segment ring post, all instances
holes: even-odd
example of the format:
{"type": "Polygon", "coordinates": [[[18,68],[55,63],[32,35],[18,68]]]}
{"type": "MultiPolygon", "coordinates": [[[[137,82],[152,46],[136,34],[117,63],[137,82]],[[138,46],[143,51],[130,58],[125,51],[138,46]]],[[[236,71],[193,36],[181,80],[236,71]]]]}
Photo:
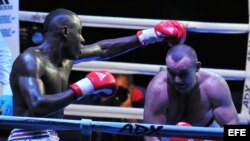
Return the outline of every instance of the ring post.
{"type": "Polygon", "coordinates": [[[81,136],[81,140],[84,141],[91,141],[92,132],[91,123],[92,125],[92,120],[90,119],[81,119],[80,124],[81,136]]]}

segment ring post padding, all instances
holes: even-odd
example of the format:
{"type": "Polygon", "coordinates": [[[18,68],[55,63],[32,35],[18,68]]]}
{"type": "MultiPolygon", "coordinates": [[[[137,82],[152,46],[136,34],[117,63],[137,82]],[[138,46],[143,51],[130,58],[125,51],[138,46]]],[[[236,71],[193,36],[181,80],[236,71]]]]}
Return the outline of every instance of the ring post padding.
{"type": "Polygon", "coordinates": [[[91,127],[92,121],[91,119],[81,119],[80,124],[80,128],[82,136],[81,134],[81,140],[87,141],[91,141],[92,131],[91,127]]]}
{"type": "MultiPolygon", "coordinates": [[[[246,77],[244,85],[243,93],[242,98],[242,102],[240,115],[243,117],[250,117],[250,78],[249,80],[250,72],[250,34],[248,31],[248,42],[247,47],[246,64],[245,70],[246,74],[246,77]]],[[[248,12],[249,20],[248,29],[250,32],[250,0],[248,0],[248,10],[249,14],[248,12]]]]}

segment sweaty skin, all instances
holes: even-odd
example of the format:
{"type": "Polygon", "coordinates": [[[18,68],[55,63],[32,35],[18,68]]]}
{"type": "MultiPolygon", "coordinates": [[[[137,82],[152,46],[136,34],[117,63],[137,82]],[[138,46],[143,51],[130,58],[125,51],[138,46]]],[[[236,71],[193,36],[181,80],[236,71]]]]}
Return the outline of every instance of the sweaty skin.
{"type": "MultiPolygon", "coordinates": [[[[58,9],[51,13],[46,17],[44,25],[45,33],[45,39],[43,43],[35,47],[31,47],[20,54],[14,62],[10,77],[11,87],[13,91],[14,113],[15,116],[43,117],[62,118],[63,116],[63,108],[76,100],[76,97],[68,86],[68,82],[73,64],[73,60],[77,59],[81,59],[81,61],[100,60],[108,59],[108,58],[116,56],[136,48],[140,46],[136,36],[132,36],[113,39],[105,40],[89,45],[83,45],[85,41],[81,33],[82,27],[79,17],[73,12],[63,9],[58,9]]],[[[82,78],[85,76],[78,76],[82,78]]]]}
{"type": "MultiPolygon", "coordinates": [[[[144,120],[146,123],[174,125],[182,121],[190,123],[193,126],[206,126],[211,118],[214,118],[219,125],[222,126],[226,124],[239,124],[237,112],[231,97],[231,93],[228,85],[222,77],[215,73],[204,70],[199,70],[200,64],[193,49],[186,45],[179,45],[174,47],[170,53],[166,57],[167,70],[163,70],[156,74],[147,87],[146,99],[144,109],[144,120]]],[[[160,140],[158,137],[145,137],[145,141],[155,141],[160,140]]]]}
{"type": "MultiPolygon", "coordinates": [[[[44,40],[40,45],[26,49],[14,61],[10,76],[10,82],[13,93],[13,104],[14,116],[36,117],[57,118],[63,118],[64,113],[63,112],[64,107],[90,94],[97,94],[101,96],[100,92],[107,87],[115,87],[115,81],[112,74],[107,73],[112,84],[108,85],[99,78],[95,79],[92,77],[99,77],[95,75],[79,76],[80,81],[72,84],[68,84],[69,79],[73,63],[94,60],[105,60],[122,54],[135,49],[139,47],[161,42],[165,42],[169,43],[178,40],[184,41],[186,36],[186,31],[184,25],[176,21],[167,21],[156,24],[157,28],[151,28],[136,32],[140,33],[133,36],[122,37],[120,38],[103,40],[89,45],[84,45],[85,41],[82,35],[82,26],[80,18],[73,12],[69,10],[60,8],[50,12],[45,18],[44,23],[44,40]],[[164,36],[156,36],[156,32],[162,35],[164,36]]],[[[51,135],[48,130],[44,130],[37,132],[24,130],[14,129],[9,136],[9,140],[25,138],[29,140],[38,139],[55,140],[59,140],[59,137],[55,134],[51,135]],[[39,132],[43,136],[37,136],[39,132]],[[42,133],[49,134],[48,137],[42,133]],[[30,136],[27,138],[27,134],[30,136]]]]}

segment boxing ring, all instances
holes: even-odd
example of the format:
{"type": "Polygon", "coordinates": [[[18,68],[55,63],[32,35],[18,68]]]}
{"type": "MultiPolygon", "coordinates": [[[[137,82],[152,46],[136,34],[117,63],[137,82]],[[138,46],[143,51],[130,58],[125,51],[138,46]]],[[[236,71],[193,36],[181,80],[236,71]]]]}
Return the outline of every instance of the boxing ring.
{"type": "Polygon", "coordinates": [[[30,129],[42,129],[65,130],[80,130],[83,135],[90,138],[92,131],[95,131],[115,134],[119,134],[137,136],[141,136],[145,135],[150,136],[168,136],[196,138],[217,139],[223,139],[223,128],[216,128],[194,127],[178,127],[171,125],[144,124],[133,123],[113,122],[93,121],[90,119],[74,120],[58,119],[40,118],[20,117],[4,116],[0,116],[0,125],[2,125],[10,127],[30,129]]]}
{"type": "MultiPolygon", "coordinates": [[[[91,137],[92,131],[135,136],[156,136],[171,137],[169,136],[207,139],[223,139],[224,133],[224,128],[190,127],[182,127],[178,126],[136,123],[113,122],[95,121],[90,119],[72,120],[62,119],[40,118],[5,116],[0,116],[0,125],[9,128],[41,129],[66,130],[80,130],[83,136],[85,136],[91,141],[91,137]]],[[[126,108],[116,107],[83,105],[71,104],[65,108],[65,115],[70,115],[84,117],[105,117],[135,119],[143,120],[143,108],[126,108]]],[[[162,69],[166,67],[165,65],[137,64],[138,63],[120,63],[105,61],[94,61],[90,62],[86,62],[73,65],[73,70],[80,71],[107,70],[113,73],[133,74],[154,75],[162,69]]],[[[80,17],[83,22],[83,26],[94,27],[114,28],[131,29],[143,29],[150,28],[164,19],[139,19],[133,18],[111,17],[96,16],[80,15],[80,17]]],[[[214,33],[223,34],[238,34],[249,33],[250,28],[249,24],[215,23],[184,21],[179,21],[186,26],[188,32],[214,33]]],[[[246,70],[227,70],[223,69],[201,68],[202,69],[206,69],[222,75],[227,80],[241,81],[245,80],[245,88],[248,88],[250,72],[250,65],[248,59],[246,59],[246,70]]],[[[19,14],[20,21],[43,23],[45,16],[49,13],[41,12],[36,12],[20,11],[19,14]]],[[[249,124],[250,119],[248,103],[250,103],[250,94],[245,92],[244,90],[242,102],[242,108],[239,116],[241,120],[241,124],[249,124]]],[[[248,53],[250,50],[250,45],[248,45],[248,53]]]]}

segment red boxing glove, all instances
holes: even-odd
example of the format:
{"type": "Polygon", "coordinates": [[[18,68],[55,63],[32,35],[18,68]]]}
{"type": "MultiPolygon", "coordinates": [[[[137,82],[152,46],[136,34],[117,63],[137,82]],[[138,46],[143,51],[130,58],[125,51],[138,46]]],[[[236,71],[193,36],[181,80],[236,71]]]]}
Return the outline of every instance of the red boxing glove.
{"type": "Polygon", "coordinates": [[[184,43],[186,38],[186,29],[184,25],[179,22],[174,20],[169,20],[171,21],[165,21],[158,24],[153,28],[148,29],[146,30],[138,31],[137,34],[138,39],[143,47],[147,45],[165,40],[169,43],[170,46],[173,46],[180,43],[184,43]]]}
{"type": "MultiPolygon", "coordinates": [[[[183,138],[177,137],[179,138],[175,137],[171,137],[170,136],[169,141],[205,141],[200,139],[195,139],[183,138]]],[[[191,127],[192,125],[186,122],[179,122],[175,125],[178,126],[186,126],[191,127]]]]}
{"type": "Polygon", "coordinates": [[[131,98],[132,102],[138,102],[144,99],[144,95],[141,91],[141,90],[135,87],[131,90],[131,98]]]}
{"type": "Polygon", "coordinates": [[[168,42],[170,46],[173,46],[177,44],[184,43],[186,38],[186,30],[185,26],[177,21],[173,20],[173,21],[162,22],[159,24],[155,26],[155,30],[157,35],[161,37],[168,36],[166,37],[168,42]]]}
{"type": "Polygon", "coordinates": [[[179,122],[175,125],[178,126],[187,126],[191,127],[192,125],[187,122],[179,122]]]}
{"type": "Polygon", "coordinates": [[[103,96],[108,97],[113,95],[117,89],[117,86],[116,81],[114,77],[110,72],[104,71],[94,71],[89,73],[88,73],[85,78],[71,85],[70,86],[70,87],[74,92],[77,97],[80,97],[92,94],[103,94],[100,96],[103,96]]]}

